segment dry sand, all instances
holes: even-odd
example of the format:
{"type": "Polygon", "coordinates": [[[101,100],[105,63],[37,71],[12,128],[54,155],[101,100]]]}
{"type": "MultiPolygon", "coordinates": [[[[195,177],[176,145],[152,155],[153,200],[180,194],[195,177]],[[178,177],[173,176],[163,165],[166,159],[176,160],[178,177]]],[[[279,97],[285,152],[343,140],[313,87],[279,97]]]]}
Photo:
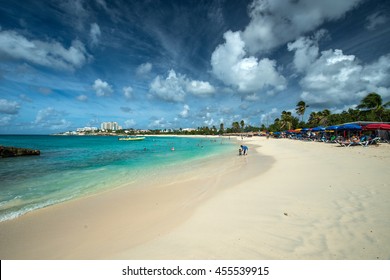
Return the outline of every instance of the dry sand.
{"type": "Polygon", "coordinates": [[[159,184],[145,185],[136,189],[125,187],[90,197],[42,209],[13,220],[0,223],[0,259],[7,259],[390,259],[390,147],[389,143],[378,146],[345,148],[332,144],[305,142],[283,139],[268,139],[256,137],[243,139],[250,149],[248,156],[237,156],[233,150],[231,155],[216,159],[212,162],[197,163],[193,170],[181,173],[173,180],[164,177],[159,184]]]}

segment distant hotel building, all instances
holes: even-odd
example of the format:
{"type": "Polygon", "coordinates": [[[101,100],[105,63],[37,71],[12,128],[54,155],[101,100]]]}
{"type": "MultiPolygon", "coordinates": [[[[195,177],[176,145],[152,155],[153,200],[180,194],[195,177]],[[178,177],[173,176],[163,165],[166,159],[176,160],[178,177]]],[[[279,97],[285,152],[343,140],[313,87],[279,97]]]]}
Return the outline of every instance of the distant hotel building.
{"type": "Polygon", "coordinates": [[[117,124],[119,123],[115,122],[105,122],[101,123],[101,130],[113,130],[113,131],[122,129],[122,127],[117,124]]]}
{"type": "Polygon", "coordinates": [[[96,128],[98,127],[85,127],[83,128],[77,128],[77,130],[75,131],[80,132],[91,132],[99,130],[96,128]]]}

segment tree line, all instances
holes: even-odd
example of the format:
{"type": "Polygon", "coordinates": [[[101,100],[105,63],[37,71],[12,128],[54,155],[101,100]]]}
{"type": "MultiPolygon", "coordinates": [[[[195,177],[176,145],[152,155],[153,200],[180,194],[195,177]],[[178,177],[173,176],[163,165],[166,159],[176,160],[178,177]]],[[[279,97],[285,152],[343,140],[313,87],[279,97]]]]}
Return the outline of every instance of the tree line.
{"type": "Polygon", "coordinates": [[[238,133],[256,131],[278,131],[289,130],[299,128],[311,128],[319,126],[327,126],[360,121],[385,122],[390,122],[390,109],[386,109],[390,106],[390,101],[383,103],[382,96],[374,92],[371,92],[361,100],[360,104],[354,108],[350,108],[339,113],[332,113],[328,108],[321,111],[315,111],[311,112],[306,123],[304,120],[305,114],[310,105],[301,100],[296,105],[295,112],[298,117],[294,116],[291,111],[282,111],[280,117],[276,118],[273,123],[268,126],[262,123],[260,127],[255,127],[245,124],[243,120],[239,122],[233,122],[230,128],[225,129],[222,123],[218,131],[215,127],[210,132],[207,127],[199,128],[201,133],[211,132],[208,134],[238,133]]]}
{"type": "Polygon", "coordinates": [[[385,122],[390,122],[390,109],[385,108],[390,106],[390,102],[383,103],[382,97],[373,91],[363,98],[360,103],[356,108],[350,108],[339,113],[332,113],[328,108],[321,111],[315,111],[311,112],[306,123],[303,120],[306,110],[310,106],[303,101],[299,101],[296,105],[295,111],[297,115],[301,117],[301,120],[297,117],[293,116],[291,112],[283,111],[280,117],[275,119],[273,124],[271,124],[266,130],[275,131],[288,130],[298,128],[312,128],[318,126],[327,126],[360,121],[385,122]]]}
{"type": "Polygon", "coordinates": [[[390,122],[390,109],[386,109],[390,106],[390,102],[383,103],[382,97],[375,92],[371,92],[361,100],[360,104],[354,108],[350,108],[339,113],[332,113],[328,108],[321,111],[315,111],[311,112],[306,123],[304,120],[305,114],[310,105],[301,100],[296,105],[295,112],[297,116],[295,116],[289,111],[282,111],[280,117],[276,118],[273,123],[268,126],[262,124],[258,127],[245,124],[244,120],[239,121],[234,121],[230,127],[226,127],[222,122],[218,127],[214,126],[210,127],[206,126],[200,127],[194,130],[190,131],[179,129],[167,132],[156,129],[144,134],[168,134],[191,135],[214,135],[231,134],[252,132],[267,131],[275,132],[300,128],[311,128],[319,126],[328,126],[360,121],[386,122],[390,122]]]}

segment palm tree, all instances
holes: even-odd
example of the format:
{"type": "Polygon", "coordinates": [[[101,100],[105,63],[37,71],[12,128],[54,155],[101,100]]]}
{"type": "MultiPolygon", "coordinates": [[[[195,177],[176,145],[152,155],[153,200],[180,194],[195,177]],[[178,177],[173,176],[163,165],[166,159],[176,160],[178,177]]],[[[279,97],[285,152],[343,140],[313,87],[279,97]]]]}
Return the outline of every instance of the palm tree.
{"type": "Polygon", "coordinates": [[[279,118],[277,118],[273,121],[275,122],[269,126],[269,130],[275,132],[275,131],[279,131],[281,130],[280,126],[281,122],[279,118]]]}
{"type": "Polygon", "coordinates": [[[244,120],[241,120],[240,125],[241,125],[241,129],[243,132],[245,124],[244,120]]]}
{"type": "Polygon", "coordinates": [[[328,119],[331,114],[330,110],[326,109],[321,112],[320,117],[319,124],[322,125],[327,125],[328,121],[328,119]]]}
{"type": "Polygon", "coordinates": [[[328,124],[331,114],[330,110],[326,109],[322,110],[324,111],[317,112],[313,112],[311,113],[309,118],[308,123],[313,127],[317,126],[322,125],[324,126],[328,124]]]}
{"type": "Polygon", "coordinates": [[[239,132],[239,129],[240,127],[238,122],[234,122],[233,121],[232,126],[234,132],[239,132]]]}
{"type": "Polygon", "coordinates": [[[303,122],[304,113],[305,113],[307,107],[308,109],[309,105],[305,105],[307,104],[303,101],[299,101],[296,106],[296,113],[300,116],[302,117],[301,120],[303,122]]]}
{"type": "Polygon", "coordinates": [[[285,128],[289,130],[291,129],[292,123],[292,116],[291,112],[283,111],[281,114],[280,124],[280,128],[282,129],[285,128]]]}
{"type": "Polygon", "coordinates": [[[220,125],[220,134],[223,134],[224,132],[224,125],[222,122],[220,125]]]}
{"type": "Polygon", "coordinates": [[[382,103],[382,99],[380,95],[374,92],[373,92],[371,93],[370,93],[360,101],[362,102],[356,107],[359,109],[377,110],[378,109],[381,107],[383,107],[382,103]]]}
{"type": "Polygon", "coordinates": [[[318,126],[322,118],[322,112],[311,112],[311,113],[308,120],[308,124],[312,127],[318,126]]]}
{"type": "Polygon", "coordinates": [[[390,101],[384,104],[382,104],[382,97],[378,94],[374,92],[372,92],[362,99],[360,104],[357,107],[357,109],[366,109],[366,112],[369,112],[373,114],[373,118],[377,117],[382,121],[381,117],[385,109],[385,107],[390,106],[390,101]]]}

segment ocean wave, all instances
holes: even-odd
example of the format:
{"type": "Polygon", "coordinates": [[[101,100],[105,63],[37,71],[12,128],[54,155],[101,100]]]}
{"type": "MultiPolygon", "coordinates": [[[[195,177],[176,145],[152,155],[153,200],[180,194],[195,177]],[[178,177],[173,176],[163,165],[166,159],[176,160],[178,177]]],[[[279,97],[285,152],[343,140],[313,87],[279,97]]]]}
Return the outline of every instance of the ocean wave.
{"type": "Polygon", "coordinates": [[[8,208],[8,210],[2,211],[4,213],[0,213],[0,222],[4,222],[5,221],[14,219],[33,211],[47,207],[53,205],[67,201],[68,201],[74,198],[73,196],[69,197],[60,199],[43,201],[43,202],[36,204],[30,204],[18,209],[13,211],[8,208]]]}

